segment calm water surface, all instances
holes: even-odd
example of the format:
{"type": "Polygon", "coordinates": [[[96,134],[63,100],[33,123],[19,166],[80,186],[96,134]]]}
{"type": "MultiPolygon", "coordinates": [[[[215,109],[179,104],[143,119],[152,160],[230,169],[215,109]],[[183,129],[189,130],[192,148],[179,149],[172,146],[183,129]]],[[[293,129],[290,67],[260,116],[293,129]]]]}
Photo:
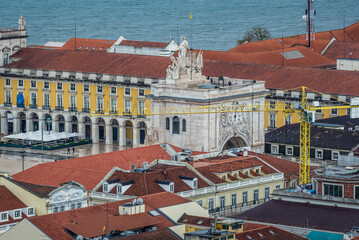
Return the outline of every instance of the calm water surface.
{"type": "MultiPolygon", "coordinates": [[[[306,6],[306,0],[226,0],[222,1],[214,0],[155,0],[151,1],[139,0],[37,0],[1,0],[0,17],[0,27],[17,27],[18,16],[24,15],[27,21],[28,37],[28,44],[43,44],[50,40],[57,41],[65,41],[75,36],[75,24],[77,37],[87,38],[116,39],[123,34],[126,39],[156,41],[168,41],[171,37],[176,40],[182,35],[186,36],[194,48],[221,50],[226,50],[235,46],[236,39],[242,37],[245,32],[253,26],[262,26],[268,28],[274,37],[286,36],[305,33],[305,23],[302,19],[306,6]],[[193,21],[189,20],[190,11],[193,16],[193,21]]],[[[314,6],[317,11],[315,22],[316,32],[339,28],[359,21],[359,0],[315,0],[314,6]]]]}

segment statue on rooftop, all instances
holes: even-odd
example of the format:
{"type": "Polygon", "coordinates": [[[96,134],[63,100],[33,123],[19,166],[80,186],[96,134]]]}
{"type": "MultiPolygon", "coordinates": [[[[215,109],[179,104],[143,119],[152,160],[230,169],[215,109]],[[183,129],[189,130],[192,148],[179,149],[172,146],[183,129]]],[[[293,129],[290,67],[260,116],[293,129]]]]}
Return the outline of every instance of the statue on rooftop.
{"type": "Polygon", "coordinates": [[[25,17],[21,16],[20,15],[18,22],[18,29],[25,29],[26,23],[25,17]]]}
{"type": "Polygon", "coordinates": [[[186,40],[184,36],[181,37],[182,42],[180,43],[179,50],[179,56],[186,57],[187,55],[187,51],[190,50],[188,41],[186,40]]]}

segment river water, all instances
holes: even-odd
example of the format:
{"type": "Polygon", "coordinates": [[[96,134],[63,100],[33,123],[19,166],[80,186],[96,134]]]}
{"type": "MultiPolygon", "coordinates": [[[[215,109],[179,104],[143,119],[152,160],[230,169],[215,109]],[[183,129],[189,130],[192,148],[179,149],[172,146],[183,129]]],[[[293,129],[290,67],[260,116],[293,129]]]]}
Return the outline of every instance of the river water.
{"type": "MultiPolygon", "coordinates": [[[[1,0],[0,17],[0,27],[17,27],[18,16],[22,15],[26,16],[28,35],[28,44],[43,44],[49,41],[66,41],[75,35],[80,38],[116,39],[121,36],[133,40],[158,41],[167,41],[171,38],[176,40],[182,35],[186,36],[190,43],[192,48],[218,50],[227,50],[234,47],[237,39],[241,38],[246,31],[254,26],[266,27],[274,37],[288,36],[305,33],[306,26],[302,18],[306,8],[307,0],[180,0],[156,0],[150,1],[140,0],[26,0],[1,0]],[[192,12],[193,20],[188,18],[192,12]]],[[[314,7],[317,13],[315,20],[315,28],[317,32],[341,28],[359,21],[359,0],[314,0],[314,7]]]]}

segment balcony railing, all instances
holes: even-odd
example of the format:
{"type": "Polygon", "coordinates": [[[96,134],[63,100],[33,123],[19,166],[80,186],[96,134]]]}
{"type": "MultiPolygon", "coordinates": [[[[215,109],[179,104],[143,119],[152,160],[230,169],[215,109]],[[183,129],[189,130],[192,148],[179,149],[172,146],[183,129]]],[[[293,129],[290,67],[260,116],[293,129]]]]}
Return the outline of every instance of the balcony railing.
{"type": "Polygon", "coordinates": [[[52,110],[51,109],[50,105],[43,105],[42,109],[48,110],[52,110]]]}
{"type": "Polygon", "coordinates": [[[4,105],[6,107],[12,107],[12,103],[10,102],[5,102],[4,105]]]}
{"type": "Polygon", "coordinates": [[[89,113],[90,112],[90,108],[83,108],[82,111],[83,112],[89,113]]]}
{"type": "Polygon", "coordinates": [[[132,110],[126,109],[125,110],[123,113],[123,115],[130,116],[132,116],[131,111],[132,110]]]}
{"type": "Polygon", "coordinates": [[[118,111],[116,109],[112,109],[111,111],[110,109],[110,114],[118,114],[118,111]]]}
{"type": "Polygon", "coordinates": [[[102,192],[91,191],[89,196],[91,199],[95,199],[109,201],[116,201],[120,200],[129,199],[133,197],[128,195],[117,194],[102,192]]]}
{"type": "Polygon", "coordinates": [[[56,106],[55,109],[58,110],[63,111],[64,107],[63,109],[63,106],[56,106]]]}
{"type": "Polygon", "coordinates": [[[30,103],[29,108],[33,109],[37,109],[37,104],[31,104],[30,103]]]}
{"type": "Polygon", "coordinates": [[[104,114],[104,110],[102,109],[97,109],[96,112],[96,114],[104,114]]]}
{"type": "Polygon", "coordinates": [[[146,115],[142,114],[137,115],[138,118],[146,118],[146,115]]]}
{"type": "Polygon", "coordinates": [[[77,112],[77,110],[76,106],[71,106],[73,107],[69,107],[69,111],[72,112],[77,112]]]}
{"type": "Polygon", "coordinates": [[[24,103],[17,103],[17,107],[20,108],[24,108],[24,106],[25,108],[24,103]]]}

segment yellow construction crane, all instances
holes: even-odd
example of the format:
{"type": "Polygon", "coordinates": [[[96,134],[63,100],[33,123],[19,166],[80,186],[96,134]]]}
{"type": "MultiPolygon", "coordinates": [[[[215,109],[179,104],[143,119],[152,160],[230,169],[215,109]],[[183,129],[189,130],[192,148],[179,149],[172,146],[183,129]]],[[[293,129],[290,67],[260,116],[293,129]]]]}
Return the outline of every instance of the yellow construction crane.
{"type": "MultiPolygon", "coordinates": [[[[95,110],[91,111],[91,116],[116,115],[126,116],[141,115],[163,115],[196,114],[221,113],[244,112],[266,111],[277,112],[283,112],[287,118],[288,114],[299,113],[300,133],[300,155],[299,184],[306,184],[311,182],[310,175],[310,124],[315,119],[315,110],[336,109],[342,109],[355,108],[359,107],[359,103],[356,105],[350,105],[348,102],[337,99],[336,100],[347,105],[337,106],[330,106],[320,107],[318,103],[317,106],[312,106],[308,103],[307,96],[307,91],[319,93],[323,95],[327,95],[303,86],[302,87],[290,89],[285,91],[300,89],[302,94],[301,98],[301,102],[289,104],[273,106],[269,104],[259,105],[249,105],[245,104],[231,105],[220,105],[211,105],[192,107],[169,107],[150,109],[140,109],[135,106],[131,109],[119,108],[115,111],[112,110],[105,114],[102,110],[98,111],[95,110]],[[114,115],[113,112],[117,112],[114,115]]],[[[242,98],[239,100],[244,100],[253,98],[252,96],[247,98],[242,98]]],[[[263,94],[263,96],[269,96],[271,93],[267,94],[263,94]]]]}

